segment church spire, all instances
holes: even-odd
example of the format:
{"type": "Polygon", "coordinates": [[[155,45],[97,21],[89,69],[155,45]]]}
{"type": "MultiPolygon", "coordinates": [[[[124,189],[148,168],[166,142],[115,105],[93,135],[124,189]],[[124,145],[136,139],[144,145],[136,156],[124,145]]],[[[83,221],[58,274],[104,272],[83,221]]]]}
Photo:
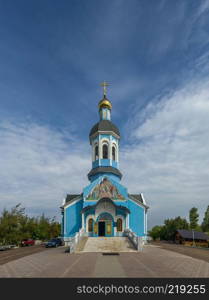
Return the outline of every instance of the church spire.
{"type": "Polygon", "coordinates": [[[107,86],[109,86],[109,85],[105,80],[104,82],[100,84],[103,88],[103,94],[104,98],[106,98],[107,90],[107,86]]]}
{"type": "Polygon", "coordinates": [[[111,102],[107,99],[106,94],[107,96],[107,86],[109,86],[109,85],[105,80],[104,82],[100,84],[103,88],[103,98],[99,103],[99,108],[100,120],[110,120],[111,118],[111,112],[112,106],[111,102]]]}

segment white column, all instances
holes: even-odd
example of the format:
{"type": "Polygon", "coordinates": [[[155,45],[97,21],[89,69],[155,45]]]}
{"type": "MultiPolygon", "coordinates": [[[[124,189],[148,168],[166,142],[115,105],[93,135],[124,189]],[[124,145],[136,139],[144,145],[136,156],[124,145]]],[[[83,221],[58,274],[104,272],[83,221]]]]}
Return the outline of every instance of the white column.
{"type": "Polygon", "coordinates": [[[92,143],[92,163],[94,160],[94,151],[95,145],[96,144],[92,143]]]}
{"type": "Polygon", "coordinates": [[[129,214],[127,214],[126,219],[126,228],[129,229],[129,214]]]}
{"type": "Polygon", "coordinates": [[[102,154],[102,150],[101,139],[100,134],[98,140],[99,154],[99,167],[101,164],[102,154]]]}
{"type": "Polygon", "coordinates": [[[85,227],[84,220],[84,213],[82,213],[82,229],[86,228],[85,227]]]}
{"type": "Polygon", "coordinates": [[[119,141],[118,139],[116,144],[117,146],[117,150],[116,148],[117,151],[116,158],[118,166],[119,169],[119,141]]]}
{"type": "Polygon", "coordinates": [[[112,135],[110,135],[109,146],[109,154],[110,164],[112,167],[112,135]]]}

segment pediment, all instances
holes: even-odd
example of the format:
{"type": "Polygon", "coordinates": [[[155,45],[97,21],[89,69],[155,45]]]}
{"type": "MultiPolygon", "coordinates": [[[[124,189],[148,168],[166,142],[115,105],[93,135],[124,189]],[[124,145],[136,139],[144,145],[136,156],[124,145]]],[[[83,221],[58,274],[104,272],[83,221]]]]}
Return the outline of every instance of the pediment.
{"type": "Polygon", "coordinates": [[[94,187],[90,192],[86,198],[86,200],[98,200],[102,198],[109,198],[113,200],[125,200],[124,196],[120,193],[118,189],[111,181],[106,178],[103,178],[103,180],[95,186],[94,187]]]}

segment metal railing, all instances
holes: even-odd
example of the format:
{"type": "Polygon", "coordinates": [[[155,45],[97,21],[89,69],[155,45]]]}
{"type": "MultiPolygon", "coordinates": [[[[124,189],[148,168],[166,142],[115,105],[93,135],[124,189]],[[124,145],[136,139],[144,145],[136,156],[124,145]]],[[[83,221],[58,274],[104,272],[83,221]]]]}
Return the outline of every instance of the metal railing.
{"type": "Polygon", "coordinates": [[[70,237],[66,239],[65,240],[65,245],[69,247],[68,251],[65,252],[69,252],[71,253],[75,252],[76,247],[80,240],[85,234],[84,228],[83,230],[82,227],[79,231],[79,232],[76,233],[74,237],[70,237]]]}
{"type": "Polygon", "coordinates": [[[124,235],[127,236],[132,243],[136,249],[137,251],[141,251],[143,250],[144,242],[144,238],[140,236],[137,236],[134,232],[129,229],[125,229],[124,231],[124,235]]]}

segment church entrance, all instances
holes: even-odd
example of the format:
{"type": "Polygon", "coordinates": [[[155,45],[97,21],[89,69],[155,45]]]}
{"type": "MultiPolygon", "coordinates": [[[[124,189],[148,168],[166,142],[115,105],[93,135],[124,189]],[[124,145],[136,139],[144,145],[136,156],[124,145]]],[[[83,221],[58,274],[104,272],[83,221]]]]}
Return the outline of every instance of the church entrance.
{"type": "Polygon", "coordinates": [[[100,221],[99,223],[98,234],[100,236],[105,236],[105,222],[104,221],[100,221]]]}
{"type": "Polygon", "coordinates": [[[103,213],[99,215],[95,224],[97,224],[97,232],[94,232],[98,235],[96,236],[102,236],[109,237],[113,235],[113,218],[109,213],[105,212],[103,212],[103,213]]]}

